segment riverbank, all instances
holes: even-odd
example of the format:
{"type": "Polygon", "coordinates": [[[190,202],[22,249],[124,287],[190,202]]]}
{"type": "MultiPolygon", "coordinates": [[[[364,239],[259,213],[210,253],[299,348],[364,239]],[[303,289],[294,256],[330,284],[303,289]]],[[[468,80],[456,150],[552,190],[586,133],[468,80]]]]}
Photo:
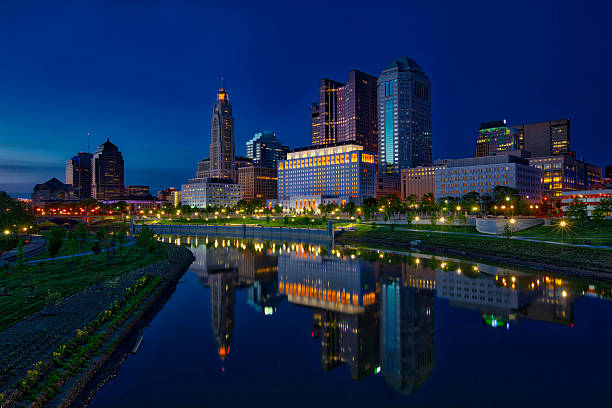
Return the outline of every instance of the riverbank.
{"type": "Polygon", "coordinates": [[[164,248],[167,252],[166,260],[155,263],[86,289],[58,304],[53,316],[38,314],[0,333],[0,341],[3,345],[0,355],[2,370],[0,374],[0,392],[5,400],[2,406],[64,406],[74,399],[121,342],[148,312],[173,289],[179,279],[193,260],[193,254],[187,249],[165,243],[164,248]]]}
{"type": "Polygon", "coordinates": [[[612,279],[612,251],[580,247],[574,247],[532,242],[475,236],[460,236],[420,232],[394,231],[387,229],[375,228],[377,229],[363,229],[356,231],[346,231],[336,238],[336,243],[347,245],[367,246],[365,247],[406,251],[413,248],[456,256],[466,257],[487,262],[504,263],[526,268],[565,273],[575,276],[591,276],[607,280],[612,279]],[[416,245],[411,245],[412,241],[421,241],[416,245]]]}

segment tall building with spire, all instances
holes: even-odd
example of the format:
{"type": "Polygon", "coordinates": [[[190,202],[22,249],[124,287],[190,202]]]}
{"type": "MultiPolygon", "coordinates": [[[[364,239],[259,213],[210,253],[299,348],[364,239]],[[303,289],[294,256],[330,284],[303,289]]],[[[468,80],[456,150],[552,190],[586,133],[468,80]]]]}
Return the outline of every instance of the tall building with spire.
{"type": "Polygon", "coordinates": [[[378,79],[378,135],[379,173],[399,175],[402,169],[420,166],[432,166],[432,129],[431,106],[431,82],[428,76],[415,61],[407,57],[402,57],[392,61],[383,71],[378,79]]]}
{"type": "Polygon", "coordinates": [[[234,165],[235,157],[234,130],[234,120],[232,114],[232,109],[227,92],[222,85],[217,94],[217,99],[215,104],[211,121],[211,135],[210,154],[209,177],[214,178],[229,178],[235,180],[237,179],[236,169],[234,165]]]}
{"type": "Polygon", "coordinates": [[[124,176],[124,163],[122,155],[117,146],[112,143],[108,138],[106,142],[99,146],[92,159],[92,197],[98,200],[108,200],[125,195],[124,176]]]}

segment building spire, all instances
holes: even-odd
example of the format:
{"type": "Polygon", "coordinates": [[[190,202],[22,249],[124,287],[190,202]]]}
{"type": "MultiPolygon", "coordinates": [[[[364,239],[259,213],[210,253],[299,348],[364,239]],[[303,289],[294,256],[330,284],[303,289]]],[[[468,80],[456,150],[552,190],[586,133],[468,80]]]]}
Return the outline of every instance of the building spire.
{"type": "Polygon", "coordinates": [[[221,77],[221,89],[224,89],[224,77],[221,77]]]}

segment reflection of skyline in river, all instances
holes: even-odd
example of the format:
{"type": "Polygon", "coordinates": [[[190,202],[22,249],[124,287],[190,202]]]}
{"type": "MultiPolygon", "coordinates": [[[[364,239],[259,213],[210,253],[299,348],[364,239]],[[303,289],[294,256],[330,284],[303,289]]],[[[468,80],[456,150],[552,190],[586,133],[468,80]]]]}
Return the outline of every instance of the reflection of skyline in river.
{"type": "Polygon", "coordinates": [[[409,394],[416,392],[427,380],[434,370],[434,297],[447,299],[451,306],[474,310],[480,312],[484,324],[495,327],[508,327],[523,318],[566,325],[573,325],[573,304],[578,295],[564,279],[536,276],[481,264],[472,264],[427,256],[405,257],[369,251],[332,251],[331,255],[318,247],[276,244],[271,245],[238,240],[219,240],[192,248],[197,259],[191,269],[197,274],[202,285],[211,286],[211,299],[213,314],[213,330],[221,358],[227,357],[233,336],[235,291],[241,288],[248,288],[247,303],[261,314],[272,314],[285,297],[289,302],[312,310],[312,334],[320,343],[322,369],[329,370],[344,364],[349,367],[352,378],[356,380],[381,372],[387,383],[397,391],[409,394]]]}

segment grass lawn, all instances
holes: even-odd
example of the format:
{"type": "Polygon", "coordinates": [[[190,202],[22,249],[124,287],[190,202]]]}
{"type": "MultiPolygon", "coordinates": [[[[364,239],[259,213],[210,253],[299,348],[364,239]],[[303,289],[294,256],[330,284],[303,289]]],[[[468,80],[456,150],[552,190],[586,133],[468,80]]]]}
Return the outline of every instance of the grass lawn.
{"type": "MultiPolygon", "coordinates": [[[[45,307],[48,290],[60,292],[61,297],[67,297],[88,287],[99,281],[103,281],[113,277],[112,266],[106,264],[107,260],[107,253],[101,254],[62,259],[29,265],[29,274],[34,287],[33,298],[28,297],[30,290],[23,284],[27,284],[21,272],[13,268],[7,274],[5,269],[0,270],[0,286],[8,285],[9,296],[0,296],[0,331],[41,310],[45,307]],[[89,271],[86,270],[83,264],[85,259],[90,259],[89,271]]],[[[163,255],[161,249],[152,254],[134,246],[121,249],[116,255],[114,277],[163,259],[163,255]]]]}
{"type": "MultiPolygon", "coordinates": [[[[420,230],[439,231],[450,232],[469,233],[473,233],[477,234],[479,233],[474,226],[460,225],[443,225],[435,224],[437,225],[421,224],[413,224],[409,225],[405,224],[398,224],[394,226],[397,229],[411,229],[420,230]]],[[[380,227],[384,228],[390,226],[387,224],[376,224],[380,227]]]]}
{"type": "MultiPolygon", "coordinates": [[[[572,225],[569,220],[569,226],[565,228],[563,241],[567,243],[584,244],[584,240],[590,240],[592,245],[601,245],[605,243],[612,243],[612,220],[606,220],[597,229],[593,224],[588,224],[584,226],[572,225]]],[[[519,236],[532,237],[537,239],[561,242],[561,229],[555,225],[549,226],[539,225],[514,233],[514,235],[519,236]]]]}
{"type": "Polygon", "coordinates": [[[386,246],[392,249],[406,249],[411,240],[421,240],[424,245],[438,246],[452,249],[545,263],[552,265],[559,265],[577,268],[612,272],[612,250],[575,247],[567,247],[550,244],[492,238],[484,236],[464,236],[448,234],[439,234],[422,232],[392,231],[388,228],[373,228],[365,226],[360,226],[359,230],[346,232],[338,237],[337,241],[346,244],[361,244],[372,247],[386,246]]]}

